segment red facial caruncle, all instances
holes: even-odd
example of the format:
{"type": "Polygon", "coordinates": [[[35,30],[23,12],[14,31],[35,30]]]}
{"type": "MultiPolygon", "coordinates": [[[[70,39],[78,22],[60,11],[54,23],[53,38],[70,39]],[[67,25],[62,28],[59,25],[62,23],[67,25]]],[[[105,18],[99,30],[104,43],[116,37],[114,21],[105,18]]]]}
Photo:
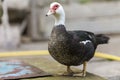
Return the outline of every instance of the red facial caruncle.
{"type": "Polygon", "coordinates": [[[57,11],[60,6],[58,3],[52,3],[50,6],[50,8],[47,14],[45,15],[47,16],[57,13],[57,11]]]}
{"type": "Polygon", "coordinates": [[[52,10],[57,10],[59,6],[60,5],[56,4],[52,7],[52,10]]]}
{"type": "Polygon", "coordinates": [[[59,7],[58,3],[57,5],[56,3],[50,10],[50,11],[55,13],[56,11],[59,7]]]}

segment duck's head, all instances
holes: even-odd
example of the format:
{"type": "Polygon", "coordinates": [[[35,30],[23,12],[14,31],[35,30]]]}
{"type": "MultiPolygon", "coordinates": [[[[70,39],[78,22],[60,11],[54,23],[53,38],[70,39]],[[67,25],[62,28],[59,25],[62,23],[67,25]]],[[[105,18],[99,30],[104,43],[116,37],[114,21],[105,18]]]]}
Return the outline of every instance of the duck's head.
{"type": "Polygon", "coordinates": [[[54,2],[50,4],[50,8],[47,14],[46,15],[46,16],[53,15],[55,18],[55,25],[58,25],[63,24],[64,26],[65,20],[65,13],[63,8],[61,4],[57,2],[54,2]]]}
{"type": "Polygon", "coordinates": [[[64,14],[64,12],[63,8],[61,4],[57,2],[54,2],[50,4],[50,8],[47,14],[46,15],[46,16],[53,15],[57,15],[64,14]]]}

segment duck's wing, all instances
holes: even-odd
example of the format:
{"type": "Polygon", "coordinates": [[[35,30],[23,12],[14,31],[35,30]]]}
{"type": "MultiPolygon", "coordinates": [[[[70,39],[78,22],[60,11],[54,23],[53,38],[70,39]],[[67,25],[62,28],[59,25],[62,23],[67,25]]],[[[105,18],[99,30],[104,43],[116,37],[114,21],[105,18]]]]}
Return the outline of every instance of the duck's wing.
{"type": "Polygon", "coordinates": [[[79,52],[80,52],[81,55],[82,53],[82,57],[83,59],[81,60],[86,61],[88,61],[93,57],[94,53],[94,52],[96,48],[95,39],[96,41],[94,34],[90,32],[84,31],[68,31],[69,34],[73,36],[73,38],[71,39],[73,39],[72,43],[74,44],[75,42],[75,44],[81,46],[75,49],[79,52]]]}
{"type": "Polygon", "coordinates": [[[96,35],[95,37],[94,33],[86,31],[78,30],[80,31],[68,31],[69,34],[73,36],[73,40],[80,42],[78,43],[83,43],[81,42],[85,43],[86,41],[86,43],[91,41],[95,46],[96,44],[96,35]]]}

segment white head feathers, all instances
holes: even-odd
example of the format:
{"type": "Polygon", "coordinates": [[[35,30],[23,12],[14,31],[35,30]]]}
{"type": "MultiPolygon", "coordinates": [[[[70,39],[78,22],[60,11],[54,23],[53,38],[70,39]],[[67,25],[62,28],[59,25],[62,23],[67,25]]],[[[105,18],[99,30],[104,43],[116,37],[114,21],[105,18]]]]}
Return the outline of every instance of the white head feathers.
{"type": "Polygon", "coordinates": [[[53,15],[54,15],[55,19],[55,25],[61,25],[59,24],[65,25],[65,13],[63,8],[61,4],[57,2],[54,2],[50,4],[50,8],[47,14],[46,15],[46,16],[53,15]]]}

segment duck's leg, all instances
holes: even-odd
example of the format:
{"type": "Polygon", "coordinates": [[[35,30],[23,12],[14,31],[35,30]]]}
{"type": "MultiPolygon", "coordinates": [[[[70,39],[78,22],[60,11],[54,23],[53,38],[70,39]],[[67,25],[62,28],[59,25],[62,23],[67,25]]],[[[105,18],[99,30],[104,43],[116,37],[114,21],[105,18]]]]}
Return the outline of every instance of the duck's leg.
{"type": "Polygon", "coordinates": [[[62,75],[68,76],[72,76],[74,74],[70,67],[71,66],[67,66],[67,72],[66,72],[62,75]]]}
{"type": "Polygon", "coordinates": [[[77,72],[73,72],[70,67],[71,66],[67,66],[67,73],[62,74],[68,76],[82,76],[85,77],[86,75],[86,70],[87,62],[86,60],[83,64],[83,68],[82,72],[77,72]],[[83,74],[81,75],[80,73],[81,73],[83,74]]]}
{"type": "Polygon", "coordinates": [[[84,78],[86,75],[86,70],[87,62],[86,60],[83,64],[83,68],[82,75],[84,78]]]}
{"type": "Polygon", "coordinates": [[[69,74],[73,74],[73,72],[70,67],[71,66],[67,66],[67,71],[69,74]]]}
{"type": "Polygon", "coordinates": [[[82,72],[75,72],[73,76],[80,76],[85,77],[86,75],[86,67],[87,63],[86,60],[83,64],[83,68],[82,72]]]}

